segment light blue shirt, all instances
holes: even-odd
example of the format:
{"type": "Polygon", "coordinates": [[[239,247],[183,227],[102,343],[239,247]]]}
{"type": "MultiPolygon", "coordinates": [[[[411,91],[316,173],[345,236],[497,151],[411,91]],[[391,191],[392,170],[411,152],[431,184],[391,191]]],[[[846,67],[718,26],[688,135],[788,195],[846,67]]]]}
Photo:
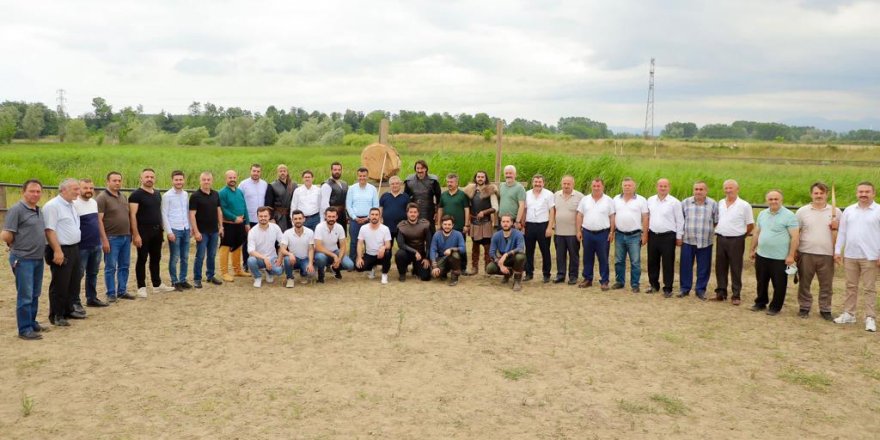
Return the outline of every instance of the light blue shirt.
{"type": "Polygon", "coordinates": [[[791,241],[790,230],[798,230],[799,224],[794,213],[784,207],[781,207],[775,214],[769,208],[760,212],[758,216],[757,224],[759,231],[757,254],[768,259],[785,260],[789,253],[789,249],[791,241]]]}
{"type": "Polygon", "coordinates": [[[55,231],[58,241],[60,245],[70,245],[77,244],[81,241],[80,218],[76,211],[72,202],[68,202],[59,195],[45,204],[42,210],[46,229],[55,231]]]}
{"type": "Polygon", "coordinates": [[[377,188],[370,184],[366,184],[364,188],[359,185],[349,186],[346,198],[346,210],[350,218],[367,217],[371,208],[378,208],[379,204],[377,188]]]}

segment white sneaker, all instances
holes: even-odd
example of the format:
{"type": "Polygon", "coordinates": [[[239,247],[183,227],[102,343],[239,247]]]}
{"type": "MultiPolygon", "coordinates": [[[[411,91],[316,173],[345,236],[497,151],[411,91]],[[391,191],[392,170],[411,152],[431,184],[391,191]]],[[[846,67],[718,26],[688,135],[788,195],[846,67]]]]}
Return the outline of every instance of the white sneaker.
{"type": "Polygon", "coordinates": [[[260,288],[262,285],[262,278],[256,278],[254,281],[253,286],[256,288],[260,288]]]}
{"type": "Polygon", "coordinates": [[[374,279],[375,277],[375,269],[371,269],[368,273],[368,279],[374,279]]]}
{"type": "Polygon", "coordinates": [[[137,289],[137,297],[142,298],[147,298],[148,296],[147,290],[146,287],[142,287],[137,289]]]}
{"type": "Polygon", "coordinates": [[[175,291],[175,288],[168,286],[163,283],[157,287],[153,288],[154,292],[161,292],[159,293],[170,292],[175,291]]]}
{"type": "Polygon", "coordinates": [[[866,331],[872,332],[876,332],[876,323],[875,318],[871,317],[867,317],[865,323],[866,323],[865,328],[866,331]]]}
{"type": "Polygon", "coordinates": [[[287,288],[294,288],[295,286],[295,280],[291,278],[288,278],[285,286],[287,288]]]}
{"type": "Polygon", "coordinates": [[[834,320],[835,323],[840,324],[852,324],[857,322],[856,317],[848,312],[844,312],[836,318],[834,320]]]}
{"type": "Polygon", "coordinates": [[[388,284],[388,275],[383,273],[381,276],[381,284],[388,284]]]}
{"type": "Polygon", "coordinates": [[[266,276],[266,282],[270,284],[272,284],[274,281],[274,277],[271,273],[267,271],[266,276]]]}

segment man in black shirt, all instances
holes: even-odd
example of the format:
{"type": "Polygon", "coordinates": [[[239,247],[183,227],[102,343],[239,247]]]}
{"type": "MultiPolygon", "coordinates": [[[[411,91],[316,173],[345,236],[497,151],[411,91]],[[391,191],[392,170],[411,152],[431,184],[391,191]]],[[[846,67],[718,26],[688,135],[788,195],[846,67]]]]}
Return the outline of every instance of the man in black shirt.
{"type": "Polygon", "coordinates": [[[409,203],[406,208],[407,218],[397,225],[398,234],[397,236],[398,250],[395,255],[395,260],[398,270],[400,281],[405,281],[409,265],[413,264],[413,274],[423,281],[429,281],[431,277],[431,264],[428,252],[431,239],[429,221],[419,218],[419,206],[414,203],[409,203]]]}
{"type": "Polygon", "coordinates": [[[291,228],[290,217],[290,209],[292,196],[297,184],[290,179],[288,167],[282,163],[277,166],[277,179],[268,185],[265,197],[265,205],[273,208],[272,218],[277,225],[284,231],[291,228]]]}
{"type": "Polygon", "coordinates": [[[219,193],[212,189],[213,177],[210,172],[203,172],[200,176],[200,189],[192,193],[189,200],[189,214],[192,233],[197,245],[193,275],[195,288],[202,288],[202,268],[207,254],[206,281],[216,285],[223,284],[222,280],[215,276],[215,263],[219,240],[223,234],[222,215],[220,204],[219,193]]]}
{"type": "Polygon", "coordinates": [[[141,186],[129,196],[130,220],[132,235],[132,242],[137,249],[136,270],[136,277],[138,289],[137,296],[141,298],[147,298],[146,279],[146,264],[149,257],[150,275],[154,292],[169,292],[175,289],[162,283],[160,275],[160,263],[163,238],[163,231],[161,211],[161,194],[154,189],[155,173],[153,169],[147,168],[142,171],[140,178],[141,186]]]}

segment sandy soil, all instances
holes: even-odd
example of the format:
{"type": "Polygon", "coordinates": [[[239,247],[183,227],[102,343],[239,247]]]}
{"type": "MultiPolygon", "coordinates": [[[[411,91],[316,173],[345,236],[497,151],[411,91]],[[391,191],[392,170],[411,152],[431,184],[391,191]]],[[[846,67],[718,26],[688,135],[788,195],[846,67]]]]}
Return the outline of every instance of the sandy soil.
{"type": "MultiPolygon", "coordinates": [[[[857,326],[837,326],[821,320],[816,310],[808,320],[799,319],[793,288],[782,315],[773,317],[747,311],[754,294],[754,272],[747,272],[743,306],[615,291],[611,293],[532,281],[517,295],[493,277],[468,277],[456,289],[437,282],[397,281],[395,268],[388,287],[353,273],[323,285],[298,285],[290,291],[276,283],[256,291],[244,277],[233,284],[182,293],[155,294],[146,300],[124,301],[105,309],[88,309],[89,318],[66,328],[52,328],[41,342],[16,339],[12,277],[5,264],[0,277],[0,438],[392,438],[497,438],[501,439],[606,438],[876,438],[880,429],[880,339],[857,326]],[[33,404],[25,417],[25,400],[33,404]]],[[[836,280],[835,314],[841,310],[843,281],[836,280]]],[[[39,320],[46,325],[48,270],[39,320]]]]}

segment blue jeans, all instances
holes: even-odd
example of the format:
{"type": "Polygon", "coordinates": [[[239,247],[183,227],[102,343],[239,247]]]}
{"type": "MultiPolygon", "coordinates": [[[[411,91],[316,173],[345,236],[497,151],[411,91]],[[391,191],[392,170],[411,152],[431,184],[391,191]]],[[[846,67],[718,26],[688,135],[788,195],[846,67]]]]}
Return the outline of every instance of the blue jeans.
{"type": "MultiPolygon", "coordinates": [[[[319,252],[315,252],[315,266],[319,273],[324,271],[327,266],[330,265],[329,258],[327,255],[319,252]]],[[[354,270],[354,262],[346,255],[342,260],[340,264],[340,270],[354,270]]],[[[339,248],[334,252],[337,256],[340,255],[340,251],[339,248]]]]}
{"type": "Polygon", "coordinates": [[[174,243],[169,241],[170,254],[169,259],[169,272],[172,285],[185,282],[187,278],[188,268],[189,243],[190,235],[190,230],[186,229],[182,230],[172,229],[175,239],[174,243]],[[180,265],[180,271],[177,270],[178,260],[180,265]]]}
{"type": "Polygon", "coordinates": [[[349,223],[349,242],[350,247],[348,255],[351,256],[357,256],[357,250],[358,236],[360,228],[365,225],[369,225],[369,222],[365,223],[362,225],[357,223],[357,218],[353,218],[349,223]]]}
{"type": "Polygon", "coordinates": [[[615,232],[615,270],[616,282],[625,286],[626,257],[629,256],[631,270],[630,285],[634,288],[639,287],[639,283],[641,271],[640,264],[640,259],[641,233],[626,235],[621,232],[615,232]]]}
{"type": "Polygon", "coordinates": [[[251,274],[256,279],[260,279],[262,276],[260,269],[267,269],[267,272],[273,275],[281,275],[283,272],[283,267],[276,265],[277,255],[269,256],[270,261],[272,264],[271,268],[267,268],[263,259],[259,259],[252,256],[248,257],[247,264],[251,274]]]}
{"type": "Polygon", "coordinates": [[[113,298],[126,293],[129,271],[131,255],[131,235],[119,235],[117,236],[109,236],[110,252],[104,256],[105,268],[105,285],[107,289],[107,298],[113,298]]]}
{"type": "Polygon", "coordinates": [[[193,277],[195,281],[202,281],[202,267],[207,253],[206,280],[210,280],[215,276],[216,264],[216,256],[218,248],[219,238],[219,232],[202,233],[202,240],[197,243],[196,256],[195,254],[193,277]]]}
{"type": "Polygon", "coordinates": [[[693,270],[695,260],[697,269],[696,292],[699,295],[704,295],[709,281],[712,263],[713,248],[712,244],[699,250],[695,245],[684,243],[681,248],[680,259],[680,291],[685,294],[689,293],[693,285],[693,270]]]}
{"type": "Polygon", "coordinates": [[[30,331],[33,331],[38,311],[39,297],[41,292],[44,267],[43,260],[39,258],[35,259],[25,259],[16,257],[10,254],[9,260],[15,279],[15,283],[17,292],[16,311],[18,330],[19,334],[24,334],[30,331]]]}
{"type": "Polygon", "coordinates": [[[304,227],[305,227],[313,231],[314,231],[316,227],[320,224],[321,219],[319,214],[316,214],[305,218],[304,223],[304,227]]]}
{"type": "MultiPolygon", "coordinates": [[[[80,269],[80,275],[85,281],[85,292],[87,301],[92,301],[97,300],[97,276],[99,271],[101,259],[103,254],[101,245],[89,248],[80,247],[80,258],[81,262],[80,269]]],[[[79,304],[79,296],[73,301],[79,304]]]]}
{"type": "Polygon", "coordinates": [[[607,229],[597,232],[592,232],[582,227],[584,255],[583,253],[583,270],[582,274],[585,280],[590,281],[594,281],[594,260],[598,259],[600,279],[600,284],[607,284],[609,281],[609,257],[610,243],[608,242],[609,230],[607,229]]]}
{"type": "MultiPolygon", "coordinates": [[[[294,279],[294,269],[298,270],[301,276],[305,277],[309,276],[307,269],[309,263],[308,258],[300,258],[294,257],[295,261],[291,264],[291,256],[284,256],[283,260],[283,264],[284,270],[288,279],[294,279]]],[[[316,273],[311,274],[316,276],[316,273]]]]}

